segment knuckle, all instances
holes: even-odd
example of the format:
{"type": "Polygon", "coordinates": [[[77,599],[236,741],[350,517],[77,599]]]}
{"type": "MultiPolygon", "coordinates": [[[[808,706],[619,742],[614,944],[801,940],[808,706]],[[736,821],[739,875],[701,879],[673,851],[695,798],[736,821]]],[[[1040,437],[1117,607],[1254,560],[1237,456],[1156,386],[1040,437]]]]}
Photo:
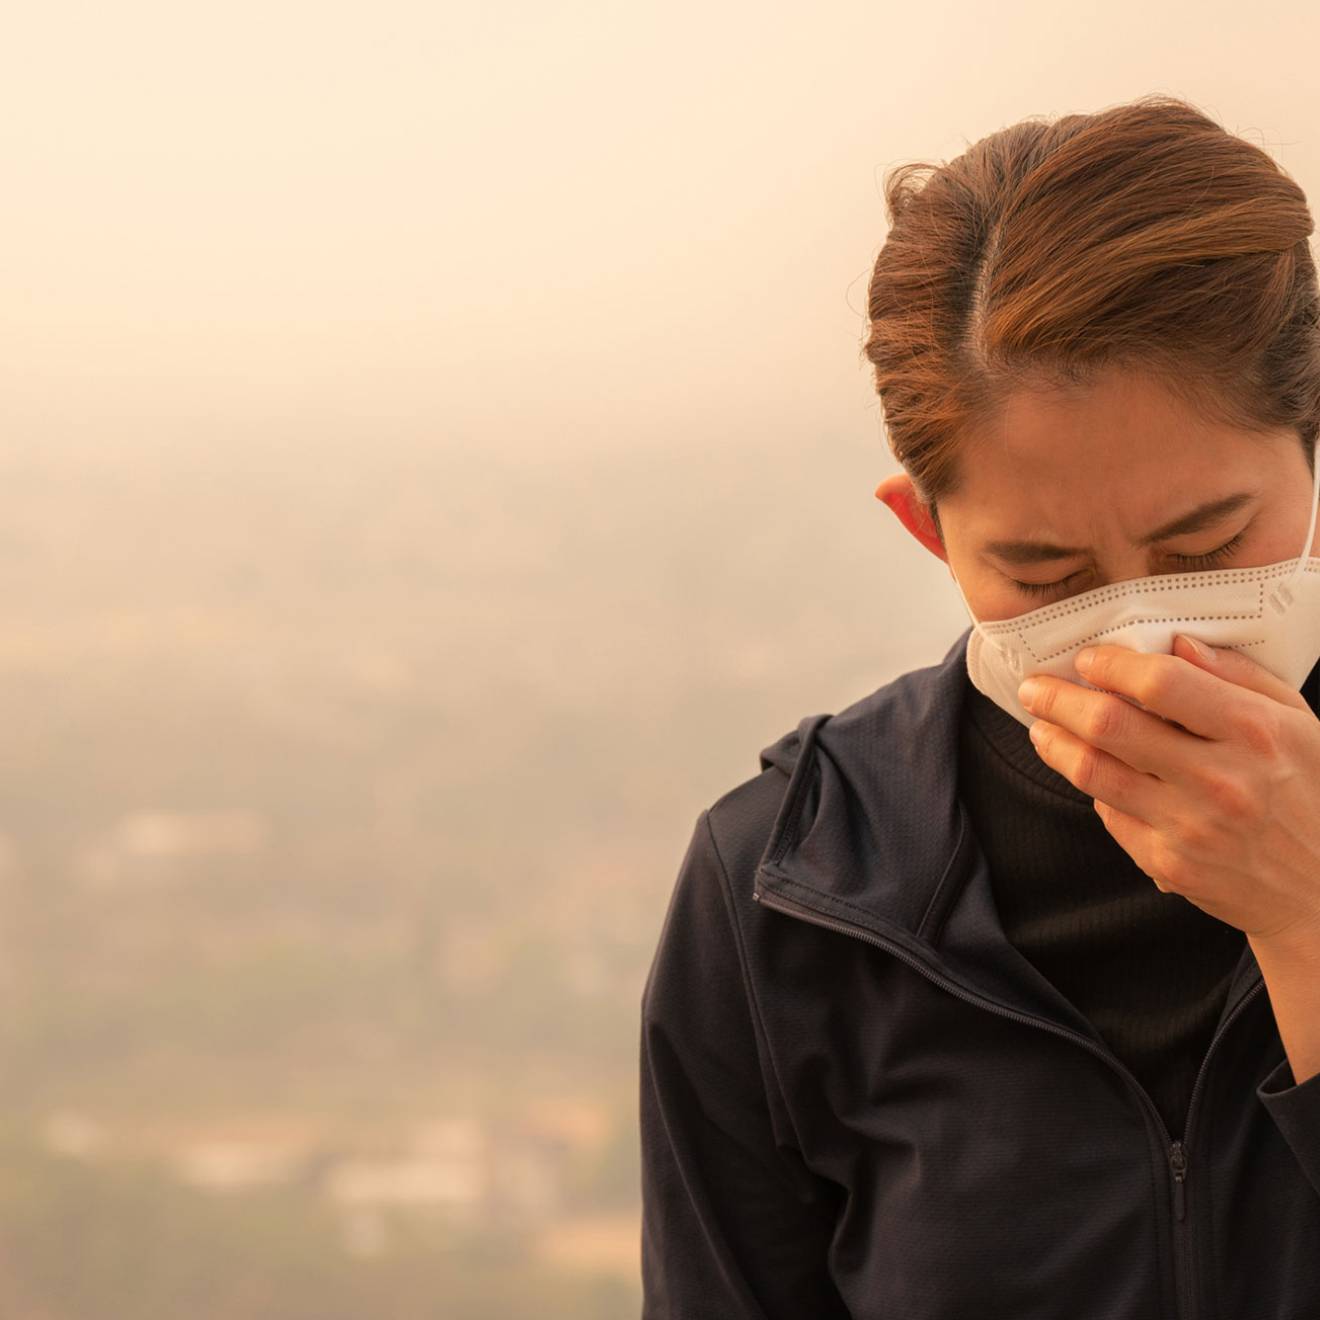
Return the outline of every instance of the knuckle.
{"type": "Polygon", "coordinates": [[[1187,814],[1178,823],[1175,832],[1182,848],[1194,852],[1204,851],[1212,844],[1216,831],[1203,815],[1187,814]]]}
{"type": "Polygon", "coordinates": [[[1151,662],[1141,668],[1139,677],[1135,683],[1132,694],[1145,706],[1158,709],[1165,705],[1174,684],[1178,682],[1178,668],[1185,663],[1172,655],[1154,655],[1149,657],[1151,662]]]}
{"type": "Polygon", "coordinates": [[[1238,735],[1252,752],[1268,757],[1276,755],[1282,745],[1283,727],[1279,714],[1267,707],[1257,707],[1247,711],[1236,721],[1238,735]]]}
{"type": "Polygon", "coordinates": [[[1217,817],[1236,820],[1248,818],[1254,809],[1254,795],[1243,781],[1236,776],[1222,771],[1213,771],[1203,778],[1203,789],[1207,793],[1217,817]]]}
{"type": "Polygon", "coordinates": [[[1156,850],[1155,863],[1155,873],[1169,888],[1180,888],[1185,886],[1188,880],[1189,866],[1181,852],[1165,844],[1156,850]]]}
{"type": "Polygon", "coordinates": [[[1093,748],[1085,748],[1079,753],[1073,774],[1073,784],[1081,791],[1095,797],[1105,797],[1100,790],[1102,755],[1093,748]]]}
{"type": "Polygon", "coordinates": [[[1114,697],[1107,697],[1093,704],[1084,722],[1084,736],[1093,741],[1105,741],[1117,736],[1123,725],[1125,703],[1114,697]]]}

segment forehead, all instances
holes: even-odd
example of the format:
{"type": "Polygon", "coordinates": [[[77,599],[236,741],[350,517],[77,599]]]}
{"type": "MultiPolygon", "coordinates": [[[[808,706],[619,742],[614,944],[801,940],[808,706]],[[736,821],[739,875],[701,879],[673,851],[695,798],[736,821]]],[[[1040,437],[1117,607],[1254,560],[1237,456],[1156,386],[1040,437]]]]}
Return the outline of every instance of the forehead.
{"type": "Polygon", "coordinates": [[[1093,384],[1017,390],[1009,396],[981,433],[992,456],[997,450],[1006,456],[1041,463],[1088,458],[1175,458],[1181,453],[1194,453],[1207,444],[1249,444],[1250,437],[1223,423],[1213,421],[1153,377],[1131,372],[1102,374],[1093,384]],[[1161,440],[1157,453],[1150,455],[1150,440],[1161,440]]]}
{"type": "Polygon", "coordinates": [[[1258,471],[1266,452],[1263,436],[1208,417],[1154,379],[1132,373],[1113,373],[1088,386],[1017,391],[984,425],[974,429],[961,449],[958,463],[963,512],[1002,516],[1017,511],[1034,520],[1100,516],[1106,509],[1144,525],[1158,519],[1175,500],[1180,506],[1210,498],[1258,471]]]}

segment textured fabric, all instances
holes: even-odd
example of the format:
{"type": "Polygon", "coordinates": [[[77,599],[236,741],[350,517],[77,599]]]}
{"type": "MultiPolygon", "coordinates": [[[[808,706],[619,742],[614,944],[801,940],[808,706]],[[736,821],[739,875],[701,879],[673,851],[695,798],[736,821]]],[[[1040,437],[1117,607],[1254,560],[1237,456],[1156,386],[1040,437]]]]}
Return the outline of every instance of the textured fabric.
{"type": "Polygon", "coordinates": [[[1172,1137],[1181,1136],[1195,1076],[1217,1023],[1246,938],[1241,931],[1214,918],[1178,894],[1161,892],[1108,832],[1087,796],[1043,760],[1030,741],[1027,727],[969,684],[960,732],[959,791],[989,865],[996,906],[1007,937],[1084,1014],[1152,1096],[1172,1137]]]}
{"type": "Polygon", "coordinates": [[[830,1187],[812,1178],[793,1150],[777,1151],[766,1103],[754,1007],[743,981],[730,893],[706,815],[703,811],[684,860],[660,937],[663,953],[652,969],[646,997],[664,1011],[647,1014],[641,1041],[641,1122],[651,1156],[642,1166],[645,1246],[642,1257],[649,1315],[714,1319],[761,1314],[759,1298],[773,1299],[774,1314],[801,1318],[848,1315],[821,1266],[839,1207],[830,1187]]]}
{"type": "Polygon", "coordinates": [[[760,770],[700,812],[673,890],[641,998],[640,1075],[643,1320],[946,1320],[1009,1316],[1021,1320],[1289,1320],[1320,1315],[1320,1081],[1294,1085],[1258,964],[1245,940],[1196,1072],[1182,1133],[1171,1133],[1153,1097],[1090,1018],[1005,932],[986,854],[956,788],[966,683],[965,631],[939,664],[906,673],[836,715],[809,715],[760,753],[760,770]]]}
{"type": "Polygon", "coordinates": [[[1316,1192],[1320,1196],[1320,1072],[1297,1085],[1286,1056],[1257,1087],[1256,1093],[1292,1148],[1316,1192]]]}

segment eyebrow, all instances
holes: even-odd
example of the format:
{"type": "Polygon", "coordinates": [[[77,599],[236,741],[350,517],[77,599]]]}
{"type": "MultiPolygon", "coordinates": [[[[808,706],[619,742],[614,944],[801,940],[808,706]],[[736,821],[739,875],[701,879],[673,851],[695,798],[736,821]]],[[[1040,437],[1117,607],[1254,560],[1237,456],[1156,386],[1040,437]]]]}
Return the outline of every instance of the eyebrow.
{"type": "MultiPolygon", "coordinates": [[[[1141,537],[1137,544],[1144,546],[1179,535],[1195,532],[1220,521],[1241,508],[1255,498],[1254,492],[1238,492],[1201,505],[1141,537]]],[[[984,551],[1012,564],[1025,564],[1069,558],[1088,553],[1087,547],[1068,547],[1045,541],[1029,540],[999,540],[986,543],[984,551]]]]}

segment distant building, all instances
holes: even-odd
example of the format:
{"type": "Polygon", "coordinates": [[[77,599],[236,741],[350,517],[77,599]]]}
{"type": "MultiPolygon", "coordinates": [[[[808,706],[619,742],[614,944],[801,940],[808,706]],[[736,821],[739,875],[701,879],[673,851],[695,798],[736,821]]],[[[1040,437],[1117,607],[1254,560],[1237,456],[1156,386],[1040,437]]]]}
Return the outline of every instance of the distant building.
{"type": "Polygon", "coordinates": [[[174,1163],[176,1171],[181,1180],[210,1191],[242,1190],[257,1185],[285,1182],[292,1176],[302,1153],[296,1146],[250,1141],[221,1141],[199,1142],[177,1153],[174,1163]]]}
{"type": "Polygon", "coordinates": [[[50,1111],[42,1125],[42,1138],[47,1149],[64,1156],[83,1159],[96,1154],[105,1146],[107,1135],[103,1125],[82,1112],[68,1109],[50,1111]]]}
{"type": "Polygon", "coordinates": [[[341,1161],[328,1172],[324,1185],[326,1196],[340,1205],[382,1205],[415,1206],[424,1204],[445,1205],[462,1209],[478,1204],[485,1191],[484,1169],[478,1162],[439,1155],[413,1155],[391,1158],[352,1158],[341,1161]]]}
{"type": "Polygon", "coordinates": [[[140,809],[122,815],[107,831],[77,852],[72,867],[87,886],[98,887],[168,881],[180,878],[201,863],[254,857],[268,846],[269,827],[261,813],[247,809],[221,809],[190,811],[140,809]]]}
{"type": "Polygon", "coordinates": [[[260,851],[266,844],[266,826],[263,818],[252,810],[232,809],[185,812],[160,810],[137,810],[121,817],[111,832],[111,842],[123,855],[141,857],[168,856],[172,857],[223,854],[250,854],[260,851]]]}

